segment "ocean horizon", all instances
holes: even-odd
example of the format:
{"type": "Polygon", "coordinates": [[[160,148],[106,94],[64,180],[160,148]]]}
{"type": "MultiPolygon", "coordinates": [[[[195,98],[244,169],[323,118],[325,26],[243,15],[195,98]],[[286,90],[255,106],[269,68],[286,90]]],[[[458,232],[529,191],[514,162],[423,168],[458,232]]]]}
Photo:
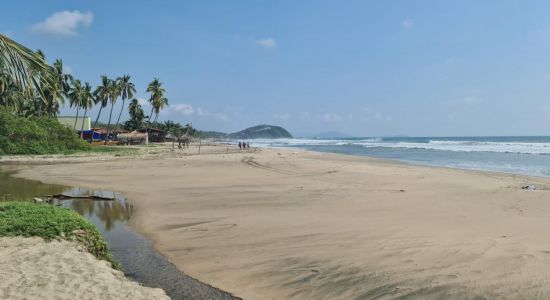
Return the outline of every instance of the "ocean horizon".
{"type": "Polygon", "coordinates": [[[500,172],[535,176],[550,177],[550,136],[465,136],[461,137],[364,137],[342,138],[321,138],[317,139],[305,138],[281,139],[256,139],[251,141],[252,146],[263,147],[274,147],[297,148],[306,150],[372,157],[395,160],[413,164],[431,166],[456,168],[461,169],[500,172]]]}

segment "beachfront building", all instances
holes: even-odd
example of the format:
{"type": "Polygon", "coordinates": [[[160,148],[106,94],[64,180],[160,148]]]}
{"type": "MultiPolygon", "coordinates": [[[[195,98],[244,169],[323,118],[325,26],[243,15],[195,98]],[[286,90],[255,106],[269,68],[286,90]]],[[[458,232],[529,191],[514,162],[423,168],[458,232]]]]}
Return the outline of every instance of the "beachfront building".
{"type": "Polygon", "coordinates": [[[87,131],[91,130],[91,122],[90,117],[84,117],[84,118],[80,116],[78,118],[75,116],[60,116],[59,115],[58,120],[61,124],[65,125],[70,128],[77,130],[81,130],[87,131]],[[75,119],[76,121],[76,128],[75,125],[75,119]]]}
{"type": "Polygon", "coordinates": [[[147,143],[150,142],[160,143],[165,141],[166,132],[162,130],[151,128],[143,128],[138,130],[138,132],[143,133],[148,133],[149,134],[147,143]]]}

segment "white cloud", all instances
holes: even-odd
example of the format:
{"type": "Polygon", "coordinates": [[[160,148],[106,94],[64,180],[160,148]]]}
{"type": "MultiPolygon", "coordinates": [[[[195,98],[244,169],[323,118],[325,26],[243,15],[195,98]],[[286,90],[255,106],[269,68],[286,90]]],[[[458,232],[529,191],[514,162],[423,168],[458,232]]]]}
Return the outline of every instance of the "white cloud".
{"type": "Polygon", "coordinates": [[[197,110],[196,111],[198,116],[203,117],[209,117],[214,118],[219,120],[228,121],[229,119],[229,118],[226,114],[220,113],[210,112],[207,110],[201,108],[197,108],[197,110]]]}
{"type": "Polygon", "coordinates": [[[189,116],[194,114],[194,110],[191,104],[174,104],[169,106],[169,110],[175,113],[180,114],[185,116],[189,116]]]}
{"type": "MultiPolygon", "coordinates": [[[[178,103],[176,104],[172,104],[164,108],[160,113],[161,115],[168,116],[180,115],[181,116],[190,116],[194,114],[194,108],[189,104],[182,103],[178,103]]],[[[142,107],[148,107],[150,110],[151,106],[149,102],[143,99],[139,98],[138,98],[138,101],[142,107]]]]}
{"type": "Polygon", "coordinates": [[[143,98],[137,98],[139,104],[143,107],[149,107],[151,106],[148,100],[147,100],[143,98]]]}
{"type": "Polygon", "coordinates": [[[77,10],[73,11],[63,11],[55,12],[44,21],[36,24],[32,26],[32,31],[42,34],[69,37],[78,35],[78,29],[81,27],[89,27],[93,21],[93,13],[89,11],[84,13],[77,10]]]}
{"type": "Polygon", "coordinates": [[[275,48],[277,45],[276,40],[272,38],[265,38],[267,39],[262,39],[256,40],[256,44],[257,44],[265,48],[275,48]]]}
{"type": "MultiPolygon", "coordinates": [[[[230,119],[227,114],[216,112],[211,112],[205,109],[199,107],[195,108],[190,104],[181,103],[176,104],[172,104],[167,107],[160,112],[161,115],[168,116],[186,116],[184,117],[195,116],[209,118],[211,118],[224,121],[228,121],[230,119]]],[[[151,109],[150,103],[146,100],[142,98],[138,98],[138,102],[145,108],[151,109]]]]}
{"type": "Polygon", "coordinates": [[[405,19],[402,23],[403,28],[407,29],[411,29],[415,24],[414,20],[413,20],[409,18],[405,19]]]}
{"type": "Polygon", "coordinates": [[[286,113],[282,113],[284,114],[275,114],[272,116],[276,119],[282,120],[285,121],[289,119],[290,118],[290,114],[286,113]]]}

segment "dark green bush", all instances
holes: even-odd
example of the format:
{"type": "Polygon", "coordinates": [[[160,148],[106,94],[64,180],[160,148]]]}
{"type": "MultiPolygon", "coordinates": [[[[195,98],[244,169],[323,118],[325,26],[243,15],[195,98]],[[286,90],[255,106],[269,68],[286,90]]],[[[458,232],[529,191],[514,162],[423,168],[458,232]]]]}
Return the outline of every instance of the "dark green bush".
{"type": "Polygon", "coordinates": [[[77,150],[87,150],[91,147],[85,141],[81,140],[74,130],[61,124],[55,118],[37,117],[18,117],[2,108],[0,108],[0,154],[50,154],[71,152],[77,150]]]}
{"type": "Polygon", "coordinates": [[[0,204],[0,236],[18,236],[31,237],[36,236],[41,237],[47,240],[61,238],[78,242],[84,245],[87,250],[98,258],[109,261],[114,268],[118,269],[121,267],[112,258],[108,248],[108,245],[101,234],[93,224],[76,212],[66,208],[62,208],[47,204],[38,204],[27,202],[5,202],[0,204]]]}

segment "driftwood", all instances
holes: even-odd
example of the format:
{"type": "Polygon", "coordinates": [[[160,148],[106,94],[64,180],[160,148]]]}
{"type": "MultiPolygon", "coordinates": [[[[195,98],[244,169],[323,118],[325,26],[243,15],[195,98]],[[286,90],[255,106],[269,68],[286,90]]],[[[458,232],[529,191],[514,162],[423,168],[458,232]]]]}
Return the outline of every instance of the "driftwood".
{"type": "Polygon", "coordinates": [[[101,200],[115,200],[115,198],[113,197],[107,197],[95,195],[78,196],[74,195],[58,194],[54,194],[56,195],[48,195],[43,197],[53,198],[61,200],[68,199],[82,199],[101,200]]]}

